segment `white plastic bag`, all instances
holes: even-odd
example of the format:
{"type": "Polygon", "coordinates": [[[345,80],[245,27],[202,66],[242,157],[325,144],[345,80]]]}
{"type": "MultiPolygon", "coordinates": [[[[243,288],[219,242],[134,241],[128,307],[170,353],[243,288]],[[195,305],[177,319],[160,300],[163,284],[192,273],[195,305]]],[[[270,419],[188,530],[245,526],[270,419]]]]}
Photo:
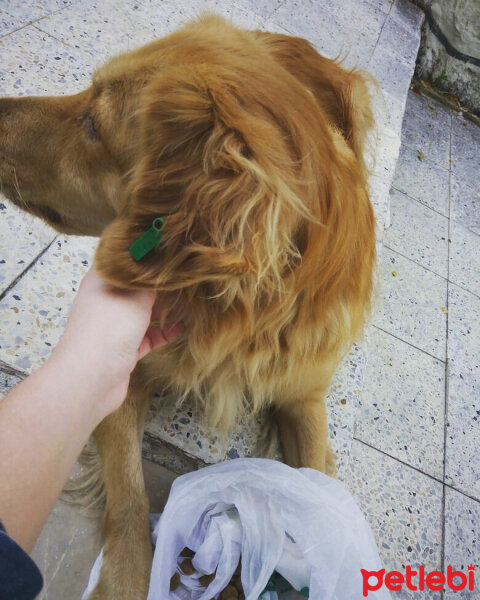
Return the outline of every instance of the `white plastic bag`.
{"type": "MultiPolygon", "coordinates": [[[[340,482],[312,469],[294,469],[273,460],[249,458],[220,463],[180,477],[173,484],[167,504],[154,530],[155,548],[148,600],[211,600],[228,585],[241,555],[242,565],[242,586],[247,600],[278,600],[277,592],[263,592],[273,571],[280,572],[297,590],[308,586],[310,600],[359,600],[362,596],[362,578],[360,569],[379,570],[381,565],[374,539],[366,520],[350,494],[340,482]],[[179,554],[186,546],[194,551],[193,565],[201,575],[216,572],[216,577],[206,589],[197,581],[198,575],[189,576],[181,575],[182,585],[174,591],[169,590],[171,577],[179,571],[177,561],[179,554]]],[[[377,600],[391,598],[385,588],[368,594],[377,600]]],[[[282,600],[302,596],[290,593],[281,595],[282,600]]]]}

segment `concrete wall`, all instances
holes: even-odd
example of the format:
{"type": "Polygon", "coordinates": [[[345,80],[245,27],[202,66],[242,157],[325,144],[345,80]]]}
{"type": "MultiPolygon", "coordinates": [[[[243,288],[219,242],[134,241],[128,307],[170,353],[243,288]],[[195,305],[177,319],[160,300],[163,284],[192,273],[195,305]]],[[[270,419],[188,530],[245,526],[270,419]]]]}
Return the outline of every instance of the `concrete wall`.
{"type": "Polygon", "coordinates": [[[480,0],[413,0],[425,10],[426,16],[416,71],[417,76],[432,82],[439,89],[450,92],[457,96],[463,105],[480,115],[480,0]]]}

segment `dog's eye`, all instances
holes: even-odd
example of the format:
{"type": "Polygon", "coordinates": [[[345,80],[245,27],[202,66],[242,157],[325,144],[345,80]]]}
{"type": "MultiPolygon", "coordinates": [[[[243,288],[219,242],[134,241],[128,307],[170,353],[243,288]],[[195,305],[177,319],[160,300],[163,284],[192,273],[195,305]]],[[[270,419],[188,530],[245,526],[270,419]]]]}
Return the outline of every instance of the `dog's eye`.
{"type": "Polygon", "coordinates": [[[89,137],[93,140],[98,140],[100,136],[96,127],[94,119],[91,115],[87,115],[84,119],[85,126],[86,126],[89,137]]]}

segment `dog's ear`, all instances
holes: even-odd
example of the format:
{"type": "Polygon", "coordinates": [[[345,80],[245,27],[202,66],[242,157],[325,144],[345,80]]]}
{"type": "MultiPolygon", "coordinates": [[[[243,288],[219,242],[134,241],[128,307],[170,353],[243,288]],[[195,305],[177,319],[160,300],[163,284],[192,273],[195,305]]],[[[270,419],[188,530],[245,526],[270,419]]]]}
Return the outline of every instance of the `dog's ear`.
{"type": "Polygon", "coordinates": [[[301,38],[265,32],[255,32],[262,39],[285,68],[307,87],[315,96],[317,101],[328,118],[329,122],[335,125],[353,150],[360,166],[364,169],[367,149],[367,138],[370,132],[374,130],[374,121],[371,105],[370,89],[378,91],[378,85],[370,74],[355,69],[349,70],[342,68],[341,63],[321,55],[315,49],[307,40],[301,38]]]}
{"type": "Polygon", "coordinates": [[[202,281],[215,281],[249,275],[258,279],[278,279],[299,252],[291,241],[299,218],[313,219],[312,214],[290,184],[297,181],[298,167],[304,157],[309,161],[310,149],[297,146],[297,141],[304,138],[298,130],[297,97],[278,99],[288,93],[288,85],[278,83],[278,73],[259,72],[252,63],[245,82],[245,58],[235,68],[203,66],[172,68],[155,77],[146,88],[142,113],[140,158],[128,188],[123,209],[115,220],[104,231],[96,257],[97,270],[108,280],[120,286],[177,289],[202,281]],[[129,254],[129,247],[148,230],[159,215],[165,218],[162,241],[138,261],[129,254]]]}

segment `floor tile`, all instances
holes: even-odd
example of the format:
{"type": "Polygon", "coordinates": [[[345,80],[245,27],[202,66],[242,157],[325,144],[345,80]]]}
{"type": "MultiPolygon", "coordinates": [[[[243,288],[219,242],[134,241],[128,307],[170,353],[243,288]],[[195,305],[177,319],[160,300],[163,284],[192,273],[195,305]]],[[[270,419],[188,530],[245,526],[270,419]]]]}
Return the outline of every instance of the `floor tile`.
{"type": "Polygon", "coordinates": [[[277,8],[282,4],[283,0],[238,0],[234,0],[234,5],[248,10],[255,13],[260,17],[266,19],[272,16],[277,8]]]}
{"type": "Polygon", "coordinates": [[[94,61],[91,57],[85,58],[84,54],[78,51],[70,49],[61,42],[32,26],[28,26],[0,40],[0,96],[11,96],[65,94],[78,92],[88,85],[94,61]]]}
{"type": "Polygon", "coordinates": [[[392,32],[392,38],[387,41],[382,36],[372,55],[368,65],[368,70],[379,82],[383,90],[398,99],[403,99],[413,74],[414,66],[411,61],[411,57],[417,55],[413,49],[410,55],[410,60],[404,60],[398,57],[397,53],[395,52],[396,44],[400,45],[401,41],[395,37],[392,32]]]}
{"type": "Polygon", "coordinates": [[[476,565],[475,576],[475,588],[476,594],[466,589],[462,591],[446,591],[445,600],[473,600],[480,597],[480,580],[479,576],[480,558],[480,503],[465,496],[456,491],[446,488],[445,507],[445,545],[444,549],[445,565],[450,565],[455,569],[468,574],[468,564],[476,565]]]}
{"type": "Polygon", "coordinates": [[[400,149],[400,136],[393,130],[389,127],[384,127],[380,136],[376,143],[375,154],[375,161],[373,174],[386,180],[391,184],[398,158],[400,149]]]}
{"type": "Polygon", "coordinates": [[[450,225],[450,240],[449,279],[456,284],[467,289],[478,296],[480,296],[480,236],[466,229],[461,225],[452,221],[450,225]]]}
{"type": "Polygon", "coordinates": [[[461,570],[467,570],[467,564],[473,564],[480,568],[480,503],[458,492],[447,487],[445,501],[445,562],[461,570]]]}
{"type": "Polygon", "coordinates": [[[480,127],[468,120],[455,114],[452,120],[452,170],[463,182],[478,191],[480,188],[480,127]]]}
{"type": "MultiPolygon", "coordinates": [[[[442,485],[428,477],[357,441],[353,441],[352,454],[345,483],[352,493],[363,512],[373,531],[384,567],[387,571],[396,570],[404,572],[407,564],[413,567],[424,565],[426,571],[441,569],[442,535],[442,485]]],[[[395,598],[417,600],[419,595],[404,589],[395,593],[395,598]]],[[[424,593],[421,598],[438,598],[438,595],[424,593]]]]}
{"type": "Polygon", "coordinates": [[[480,414],[480,298],[450,283],[449,289],[448,350],[449,377],[447,411],[446,476],[446,482],[470,495],[480,500],[480,455],[478,451],[479,446],[480,414]]]}
{"type": "Polygon", "coordinates": [[[101,3],[90,0],[88,2],[66,8],[41,20],[35,25],[44,32],[58,37],[62,42],[89,54],[94,58],[98,66],[108,58],[120,52],[124,52],[151,41],[156,35],[152,22],[147,19],[148,13],[142,18],[143,4],[125,1],[120,12],[113,4],[111,0],[101,3]]]}
{"type": "Polygon", "coordinates": [[[438,360],[380,330],[372,327],[369,334],[368,358],[361,397],[361,406],[356,415],[355,437],[396,458],[437,478],[443,479],[444,416],[445,364],[438,360]]]}
{"type": "MultiPolygon", "coordinates": [[[[45,585],[39,600],[63,600],[80,598],[86,586],[92,565],[100,550],[102,542],[101,533],[101,510],[84,508],[80,505],[66,503],[61,499],[57,503],[33,551],[32,555],[44,575],[45,585]]],[[[146,488],[150,503],[150,513],[158,513],[162,511],[169,494],[171,485],[178,475],[149,461],[143,460],[143,470],[146,488]]]]}
{"type": "Polygon", "coordinates": [[[446,169],[450,169],[450,151],[451,117],[450,111],[441,105],[430,99],[410,91],[407,100],[405,116],[402,129],[402,143],[416,151],[421,152],[426,159],[441,166],[446,169]]]}
{"type": "Polygon", "coordinates": [[[0,302],[0,360],[21,371],[29,373],[39,367],[48,357],[63,331],[70,306],[81,279],[90,266],[97,240],[95,238],[73,237],[59,237],[35,265],[7,294],[0,302]]]}
{"type": "Polygon", "coordinates": [[[424,13],[420,8],[408,0],[395,0],[393,5],[389,14],[389,18],[402,25],[406,29],[411,31],[418,30],[424,19],[424,13]]]}
{"type": "Polygon", "coordinates": [[[77,506],[67,504],[60,500],[55,507],[33,551],[32,556],[39,566],[44,576],[44,585],[43,592],[40,598],[44,600],[64,600],[68,598],[80,598],[86,584],[93,562],[101,548],[101,537],[100,532],[101,514],[97,511],[87,511],[77,506]]]}
{"type": "Polygon", "coordinates": [[[54,230],[47,226],[40,220],[19,210],[0,195],[0,217],[2,221],[2,227],[0,231],[0,295],[53,240],[55,236],[54,230]]]}
{"type": "Polygon", "coordinates": [[[390,196],[391,226],[386,229],[384,236],[384,244],[391,249],[396,251],[447,279],[448,272],[448,219],[418,202],[392,188],[390,196]]]}
{"type": "Polygon", "coordinates": [[[400,151],[400,155],[393,183],[394,188],[406,194],[445,216],[448,216],[449,208],[449,172],[436,164],[419,155],[417,150],[403,145],[400,151]]]}
{"type": "Polygon", "coordinates": [[[420,32],[419,25],[412,21],[418,21],[419,15],[424,16],[421,11],[405,0],[399,4],[397,0],[388,16],[381,33],[377,48],[380,47],[385,51],[389,52],[397,57],[399,61],[404,61],[411,63],[412,57],[416,57],[420,42],[420,32]],[[406,10],[406,5],[410,6],[406,10]]]}
{"type": "Polygon", "coordinates": [[[1,11],[0,9],[0,37],[4,36],[18,29],[21,25],[17,19],[10,15],[5,12],[4,13],[3,6],[1,11]]]}
{"type": "Polygon", "coordinates": [[[480,187],[476,189],[470,186],[452,172],[451,177],[450,218],[466,227],[480,236],[480,187]]]}
{"type": "Polygon", "coordinates": [[[366,36],[364,32],[351,28],[351,24],[346,28],[340,14],[329,12],[320,6],[313,0],[286,0],[274,14],[272,18],[273,22],[283,27],[292,34],[307,38],[322,53],[329,57],[348,56],[349,63],[354,64],[362,61],[367,53],[372,54],[376,40],[366,36]]]}
{"type": "Polygon", "coordinates": [[[15,18],[17,22],[23,25],[32,21],[34,21],[68,6],[72,3],[71,0],[43,0],[40,2],[37,0],[2,0],[2,10],[4,10],[15,18]]]}
{"type": "Polygon", "coordinates": [[[234,5],[231,20],[234,25],[238,27],[251,30],[262,29],[265,22],[265,18],[259,15],[254,9],[250,10],[242,6],[234,5]]]}
{"type": "Polygon", "coordinates": [[[12,370],[7,368],[3,365],[0,364],[0,400],[12,389],[21,382],[21,378],[12,370]]]}
{"type": "Polygon", "coordinates": [[[445,360],[447,284],[446,280],[392,251],[384,247],[383,257],[379,266],[380,296],[372,320],[373,324],[441,360],[445,360]]]}
{"type": "Polygon", "coordinates": [[[370,188],[370,198],[374,211],[376,222],[376,231],[377,241],[382,242],[385,233],[385,229],[390,223],[390,209],[389,198],[390,182],[388,177],[383,178],[374,175],[369,178],[370,188]]]}

